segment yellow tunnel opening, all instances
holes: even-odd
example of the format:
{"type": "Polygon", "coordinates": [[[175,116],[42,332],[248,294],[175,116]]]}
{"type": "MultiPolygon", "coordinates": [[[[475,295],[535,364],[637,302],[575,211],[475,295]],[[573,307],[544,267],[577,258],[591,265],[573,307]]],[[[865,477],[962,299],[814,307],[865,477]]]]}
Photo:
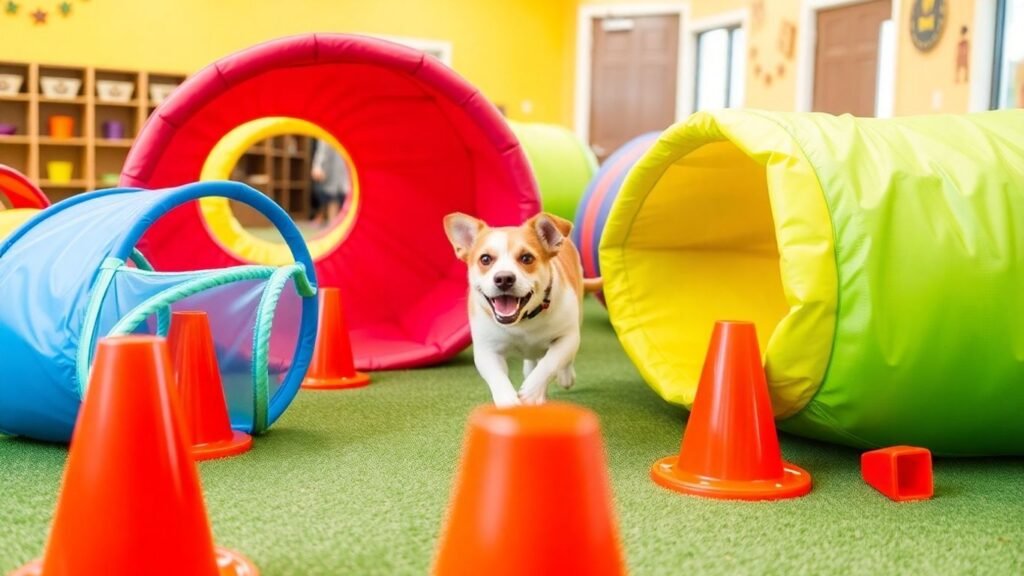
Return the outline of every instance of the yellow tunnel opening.
{"type": "Polygon", "coordinates": [[[778,135],[776,143],[756,129],[748,140],[705,118],[670,129],[636,166],[627,179],[613,209],[600,248],[609,312],[623,345],[649,384],[665,399],[688,408],[692,405],[715,321],[726,320],[755,322],[776,416],[783,417],[799,412],[817,390],[828,364],[835,317],[837,287],[831,223],[824,198],[813,169],[793,143],[778,135]]]}

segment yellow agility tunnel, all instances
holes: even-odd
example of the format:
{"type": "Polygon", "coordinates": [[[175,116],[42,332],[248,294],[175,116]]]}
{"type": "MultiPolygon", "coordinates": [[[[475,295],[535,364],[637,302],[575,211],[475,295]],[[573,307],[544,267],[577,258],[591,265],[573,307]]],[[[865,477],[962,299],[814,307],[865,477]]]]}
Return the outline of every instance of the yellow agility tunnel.
{"type": "Polygon", "coordinates": [[[911,443],[947,455],[1024,454],[1024,251],[1024,111],[1004,111],[965,116],[912,117],[888,120],[732,110],[698,114],[666,131],[630,172],[610,213],[599,248],[609,314],[623,346],[649,384],[667,401],[690,408],[715,320],[751,320],[757,324],[773,406],[781,428],[806,436],[862,448],[911,443]]]}

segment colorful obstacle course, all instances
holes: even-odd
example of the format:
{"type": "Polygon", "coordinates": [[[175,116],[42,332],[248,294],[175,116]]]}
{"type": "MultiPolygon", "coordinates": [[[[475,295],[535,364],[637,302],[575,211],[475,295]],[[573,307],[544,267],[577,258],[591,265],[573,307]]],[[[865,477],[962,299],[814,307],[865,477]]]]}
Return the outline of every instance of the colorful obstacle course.
{"type": "Polygon", "coordinates": [[[73,446],[69,453],[61,491],[44,557],[13,573],[19,576],[33,576],[43,574],[190,574],[210,576],[258,576],[258,571],[251,561],[235,551],[214,547],[196,468],[187,445],[166,342],[161,338],[149,336],[129,336],[102,340],[97,347],[96,361],[73,446]],[[87,529],[98,519],[104,519],[103,529],[87,529]]]}
{"type": "Polygon", "coordinates": [[[201,310],[209,314],[233,427],[254,434],[264,431],[282,414],[296,393],[311,357],[316,331],[315,277],[312,261],[298,230],[285,213],[265,196],[240,183],[210,182],[157,191],[112,189],[76,196],[38,214],[0,244],[0,281],[7,297],[0,301],[0,347],[4,352],[6,376],[0,383],[0,431],[58,442],[68,441],[86,388],[95,343],[99,337],[137,333],[168,334],[172,309],[201,310]],[[172,273],[154,271],[136,245],[148,228],[179,208],[205,196],[222,196],[250,205],[276,225],[292,251],[295,262],[285,267],[249,266],[172,273]]]}
{"type": "MultiPolygon", "coordinates": [[[[269,118],[292,118],[320,128],[337,140],[352,160],[360,191],[352,225],[342,238],[313,255],[321,285],[340,288],[344,301],[361,303],[347,310],[356,364],[362,370],[426,365],[450,357],[469,344],[464,267],[451,256],[440,222],[443,215],[457,210],[473,214],[495,225],[517,224],[540,209],[536,188],[525,154],[495,107],[453,72],[425,54],[387,41],[347,35],[313,34],[272,41],[224,58],[191,77],[153,113],[130,152],[122,176],[122,185],[157,189],[198,180],[212,151],[232,130],[249,122],[269,118]]],[[[189,205],[168,215],[148,232],[140,246],[160,270],[233,267],[244,263],[273,264],[231,251],[209,234],[198,206],[189,205]]]]}
{"type": "Polygon", "coordinates": [[[701,112],[666,132],[630,173],[608,218],[599,250],[609,312],[622,344],[648,383],[667,401],[692,407],[701,369],[699,359],[707,328],[721,317],[752,318],[761,335],[772,402],[781,428],[806,436],[859,447],[912,444],[946,455],[1024,454],[1024,422],[1017,409],[1024,401],[1024,361],[1014,348],[1022,333],[1015,311],[1024,308],[1024,294],[1016,288],[1024,263],[1024,237],[1005,215],[1024,212],[1024,157],[1013,139],[1024,130],[1024,111],[1006,111],[959,117],[940,116],[883,120],[745,111],[701,112]]]}
{"type": "Polygon", "coordinates": [[[592,151],[571,130],[557,125],[537,123],[509,122],[511,128],[523,147],[537,182],[544,210],[572,221],[582,197],[597,169],[597,161],[592,151]]]}
{"type": "Polygon", "coordinates": [[[49,206],[50,202],[40,189],[24,175],[18,171],[8,166],[0,164],[0,239],[2,239],[33,216],[36,212],[49,206]],[[3,209],[6,203],[8,208],[3,209]]]}

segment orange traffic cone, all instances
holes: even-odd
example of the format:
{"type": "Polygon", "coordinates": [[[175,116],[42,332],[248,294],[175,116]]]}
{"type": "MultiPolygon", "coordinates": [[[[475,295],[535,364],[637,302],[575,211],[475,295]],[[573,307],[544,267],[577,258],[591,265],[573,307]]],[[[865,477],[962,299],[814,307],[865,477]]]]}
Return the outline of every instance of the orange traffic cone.
{"type": "Polygon", "coordinates": [[[362,387],[369,384],[370,380],[368,375],[355,370],[351,345],[342,307],[340,292],[337,288],[320,288],[319,327],[312,360],[302,385],[305,389],[342,389],[362,387]]]}
{"type": "Polygon", "coordinates": [[[717,322],[714,331],[679,454],[661,459],[652,466],[651,477],[656,483],[670,489],[699,496],[728,499],[761,500],[788,498],[805,495],[811,489],[811,477],[806,471],[782,460],[754,324],[746,322],[717,322]]]}
{"type": "Polygon", "coordinates": [[[177,389],[185,421],[190,435],[193,457],[198,461],[237,455],[248,451],[252,446],[252,437],[246,433],[232,430],[228,413],[213,340],[208,318],[205,312],[173,312],[168,342],[177,381],[177,389]]]}
{"type": "Polygon", "coordinates": [[[88,388],[73,436],[55,516],[44,557],[12,573],[18,576],[88,574],[111,576],[147,575],[246,576],[259,574],[253,563],[239,554],[222,548],[214,548],[196,468],[183,433],[177,395],[172,385],[172,370],[166,343],[160,338],[149,336],[130,336],[100,340],[88,388]]]}
{"type": "Polygon", "coordinates": [[[567,404],[550,404],[499,409],[492,406],[477,408],[470,416],[459,475],[456,481],[446,525],[442,535],[433,573],[440,576],[485,574],[489,576],[554,575],[585,574],[589,576],[611,576],[625,573],[613,512],[598,419],[591,411],[567,404]]]}

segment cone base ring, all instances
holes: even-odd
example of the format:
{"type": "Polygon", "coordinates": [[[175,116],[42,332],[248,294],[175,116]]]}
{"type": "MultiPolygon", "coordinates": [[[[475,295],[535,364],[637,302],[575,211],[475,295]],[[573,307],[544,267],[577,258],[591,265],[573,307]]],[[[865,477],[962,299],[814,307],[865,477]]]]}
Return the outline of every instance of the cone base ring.
{"type": "Polygon", "coordinates": [[[745,500],[772,500],[799,497],[807,494],[812,487],[811,475],[801,468],[787,462],[782,462],[784,473],[781,480],[730,481],[704,477],[681,471],[677,468],[678,454],[657,460],[652,467],[650,475],[653,481],[661,486],[678,492],[711,498],[745,500]]]}
{"type": "Polygon", "coordinates": [[[193,445],[191,450],[195,460],[201,461],[234,456],[247,452],[252,448],[253,440],[250,435],[240,431],[232,430],[232,435],[229,439],[193,445]]]}
{"type": "Polygon", "coordinates": [[[331,390],[357,388],[367,386],[370,382],[370,375],[360,372],[355,372],[354,376],[339,378],[324,378],[308,377],[302,381],[301,387],[305,389],[320,390],[331,390]]]}
{"type": "MultiPolygon", "coordinates": [[[[216,565],[219,576],[259,576],[259,570],[247,557],[235,551],[220,547],[215,547],[216,565]]],[[[43,571],[43,559],[39,558],[25,565],[11,573],[10,576],[40,576],[43,571]]],[[[129,564],[133,560],[143,566],[148,564],[147,559],[128,559],[129,564]]]]}

